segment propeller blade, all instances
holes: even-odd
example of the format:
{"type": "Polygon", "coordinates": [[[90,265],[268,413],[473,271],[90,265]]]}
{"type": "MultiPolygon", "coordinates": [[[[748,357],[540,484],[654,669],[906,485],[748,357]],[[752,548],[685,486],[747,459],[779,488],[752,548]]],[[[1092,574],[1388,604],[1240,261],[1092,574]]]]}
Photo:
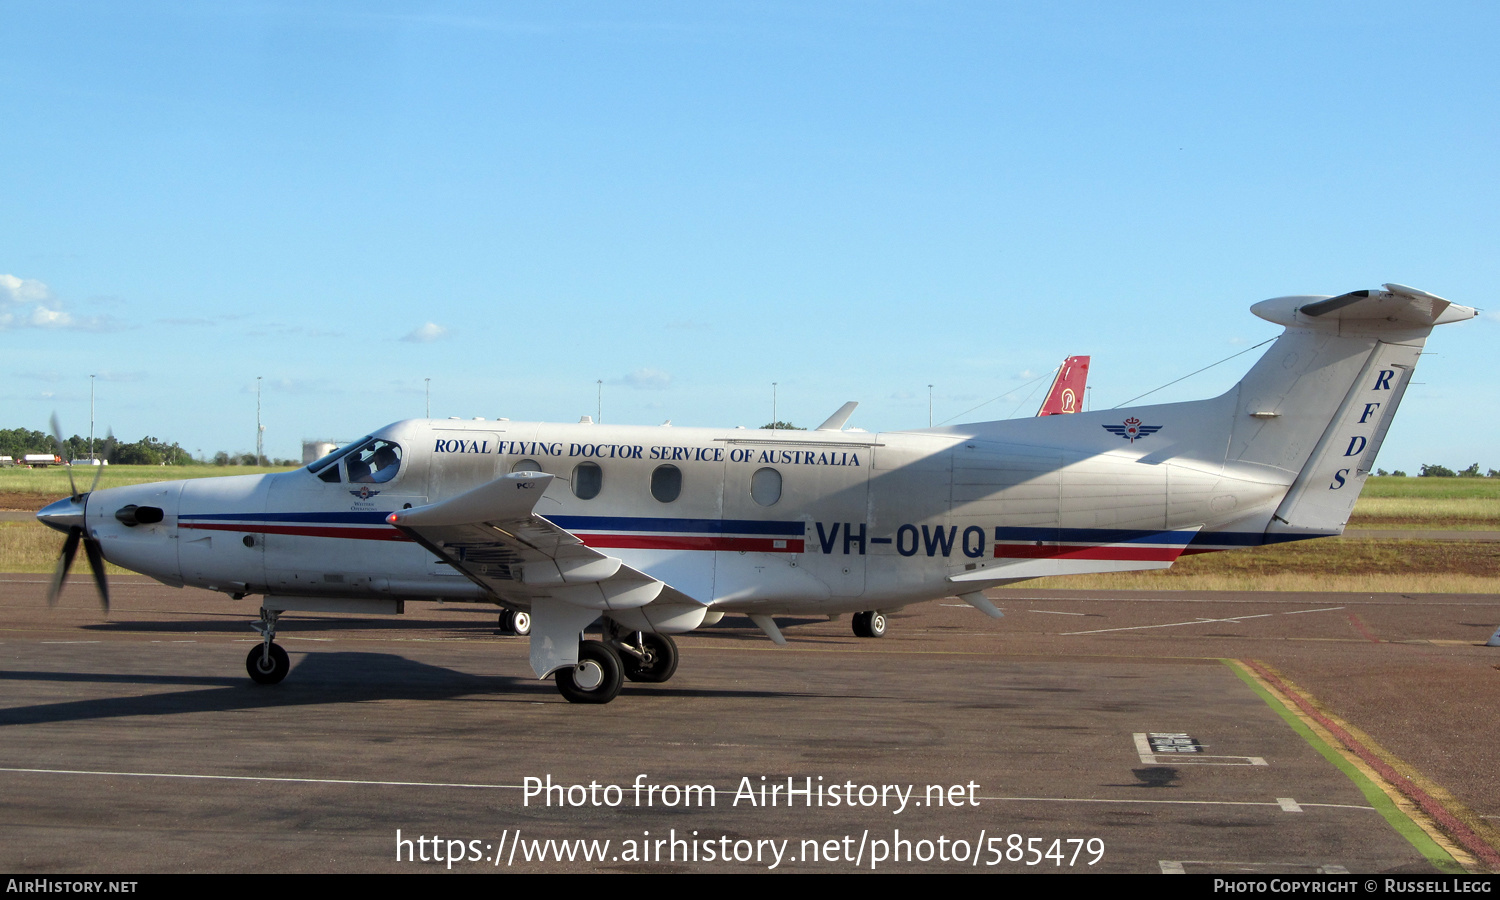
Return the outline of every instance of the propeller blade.
{"type": "Polygon", "coordinates": [[[108,433],[102,456],[96,460],[95,475],[90,489],[90,493],[97,489],[104,468],[104,464],[109,458],[112,452],[114,446],[115,440],[111,429],[108,433]]]}
{"type": "MultiPolygon", "coordinates": [[[[51,426],[56,448],[56,455],[60,458],[65,457],[65,445],[61,433],[58,417],[54,411],[51,420],[51,426]]],[[[70,483],[71,495],[75,498],[79,496],[73,474],[71,464],[67,468],[70,483]]]]}
{"type": "Polygon", "coordinates": [[[104,557],[98,541],[92,538],[84,536],[83,541],[84,550],[98,588],[102,608],[107,614],[110,604],[105,571],[104,557]]]}
{"type": "Polygon", "coordinates": [[[83,531],[76,527],[69,530],[68,534],[59,559],[59,564],[49,588],[48,595],[49,605],[55,606],[64,580],[73,561],[83,531]]]}

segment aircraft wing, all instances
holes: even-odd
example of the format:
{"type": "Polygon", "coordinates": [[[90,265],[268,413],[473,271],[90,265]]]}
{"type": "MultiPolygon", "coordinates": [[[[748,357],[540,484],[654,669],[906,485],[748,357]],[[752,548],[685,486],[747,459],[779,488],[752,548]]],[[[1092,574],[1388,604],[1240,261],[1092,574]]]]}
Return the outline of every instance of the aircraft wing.
{"type": "Polygon", "coordinates": [[[532,610],[532,664],[539,677],[576,662],[576,635],[603,612],[628,629],[669,633],[691,630],[701,623],[708,605],[587,545],[576,536],[533,511],[554,476],[545,473],[521,472],[509,474],[458,496],[427,506],[393,512],[386,521],[418,542],[508,606],[532,610]]]}

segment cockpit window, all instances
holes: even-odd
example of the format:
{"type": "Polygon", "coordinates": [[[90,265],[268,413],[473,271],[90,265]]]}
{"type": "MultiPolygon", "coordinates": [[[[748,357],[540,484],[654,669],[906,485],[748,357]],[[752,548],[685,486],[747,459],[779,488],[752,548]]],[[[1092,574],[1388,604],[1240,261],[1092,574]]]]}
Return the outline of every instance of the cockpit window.
{"type": "Polygon", "coordinates": [[[307,470],[327,483],[339,483],[342,469],[348,483],[385,483],[391,481],[399,471],[401,460],[401,449],[399,445],[390,441],[373,437],[367,437],[349,444],[308,465],[307,470]]]}
{"type": "Polygon", "coordinates": [[[399,471],[401,459],[401,450],[397,444],[383,439],[371,439],[346,456],[344,461],[348,483],[385,483],[391,481],[399,471]]]}
{"type": "MultiPolygon", "coordinates": [[[[327,480],[327,473],[323,471],[333,465],[339,460],[353,450],[364,445],[369,438],[363,438],[358,441],[351,442],[329,453],[306,466],[307,470],[313,474],[319,474],[327,480]]],[[[337,481],[336,477],[332,480],[337,481]]]]}

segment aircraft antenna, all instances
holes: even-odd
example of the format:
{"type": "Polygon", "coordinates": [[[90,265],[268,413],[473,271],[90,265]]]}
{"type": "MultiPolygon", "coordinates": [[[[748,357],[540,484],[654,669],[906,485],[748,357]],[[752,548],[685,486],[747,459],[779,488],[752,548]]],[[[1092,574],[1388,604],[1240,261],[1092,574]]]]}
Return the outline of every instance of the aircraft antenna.
{"type": "MultiPolygon", "coordinates": [[[[1040,386],[1040,379],[1029,393],[1016,406],[1008,418],[1014,418],[1021,408],[1030,402],[1036,391],[1040,386]]],[[[1061,368],[1061,364],[1051,373],[1054,377],[1061,368]]]]}
{"type": "Polygon", "coordinates": [[[976,406],[950,417],[937,425],[944,425],[958,418],[1033,385],[1043,380],[1053,377],[1060,366],[1046,374],[981,403],[976,406]]]}
{"type": "Polygon", "coordinates": [[[1277,338],[1271,338],[1258,344],[1240,351],[1234,354],[1167,383],[1121,403],[1112,408],[1117,409],[1149,395],[1237,357],[1270,343],[1277,338]]]}

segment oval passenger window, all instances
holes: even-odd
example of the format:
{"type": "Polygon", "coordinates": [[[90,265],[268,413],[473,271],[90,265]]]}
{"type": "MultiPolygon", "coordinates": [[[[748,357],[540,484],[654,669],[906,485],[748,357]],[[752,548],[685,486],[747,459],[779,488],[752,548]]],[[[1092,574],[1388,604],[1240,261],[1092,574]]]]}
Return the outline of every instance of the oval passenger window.
{"type": "Polygon", "coordinates": [[[758,505],[768,507],[777,503],[781,495],[782,485],[782,477],[778,471],[772,468],[767,467],[757,470],[753,475],[751,481],[751,496],[758,505]]]}
{"type": "Polygon", "coordinates": [[[594,462],[584,462],[577,465],[574,470],[572,480],[572,490],[577,498],[585,500],[592,499],[598,495],[602,488],[602,469],[594,462]]]}
{"type": "Polygon", "coordinates": [[[682,485],[682,473],[677,467],[670,465],[663,465],[658,467],[653,471],[651,479],[651,492],[653,497],[661,503],[670,503],[676,500],[681,493],[682,485]]]}
{"type": "Polygon", "coordinates": [[[522,472],[538,472],[542,471],[539,464],[535,460],[527,459],[523,459],[516,462],[511,468],[511,473],[522,472]]]}

